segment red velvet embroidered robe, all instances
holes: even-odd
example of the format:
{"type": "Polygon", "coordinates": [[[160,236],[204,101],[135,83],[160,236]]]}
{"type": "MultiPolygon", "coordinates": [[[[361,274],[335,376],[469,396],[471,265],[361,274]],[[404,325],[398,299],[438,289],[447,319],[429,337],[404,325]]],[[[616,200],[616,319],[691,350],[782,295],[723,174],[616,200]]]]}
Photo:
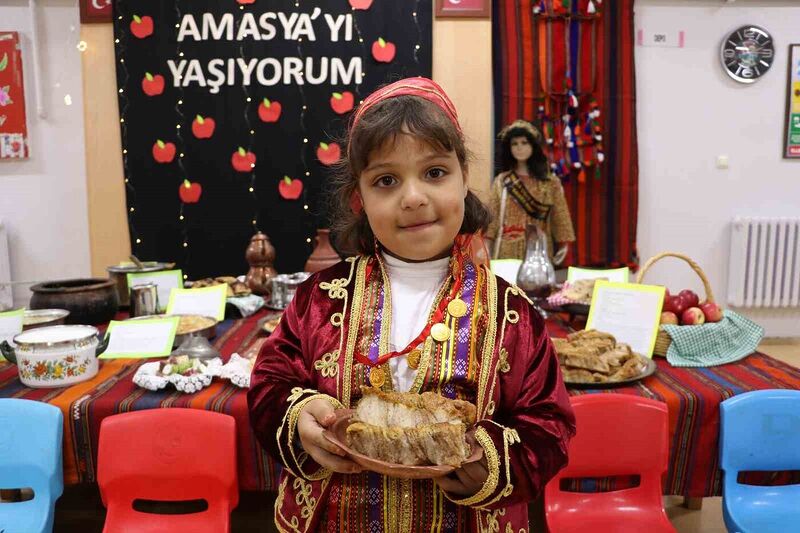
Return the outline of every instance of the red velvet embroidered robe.
{"type": "MultiPolygon", "coordinates": [[[[489,476],[481,490],[472,497],[462,498],[442,492],[431,480],[414,481],[389,478],[370,472],[354,475],[332,473],[316,464],[297,444],[296,425],[299,413],[311,399],[324,398],[337,407],[352,408],[359,399],[361,385],[369,385],[367,367],[354,360],[355,348],[366,354],[377,342],[380,354],[387,353],[391,319],[389,284],[382,269],[367,269],[368,257],[352,258],[312,276],[299,289],[279,325],[263,347],[254,366],[248,398],[252,428],[266,450],[285,465],[275,508],[275,521],[281,531],[493,531],[517,533],[528,529],[527,503],[539,495],[547,481],[566,463],[567,442],[574,432],[574,419],[554,349],[545,331],[544,322],[521,291],[482,268],[473,267],[474,281],[468,328],[460,340],[469,347],[461,361],[451,343],[426,339],[412,392],[432,390],[474,402],[478,410],[477,438],[488,460],[489,476]]],[[[450,280],[439,294],[446,294],[450,280]]]]}

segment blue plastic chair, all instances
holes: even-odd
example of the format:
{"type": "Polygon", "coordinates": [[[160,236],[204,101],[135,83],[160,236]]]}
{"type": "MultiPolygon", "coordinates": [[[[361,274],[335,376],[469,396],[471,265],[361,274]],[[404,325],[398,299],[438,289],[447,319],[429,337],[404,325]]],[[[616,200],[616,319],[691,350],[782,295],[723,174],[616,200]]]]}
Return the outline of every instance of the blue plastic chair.
{"type": "Polygon", "coordinates": [[[737,480],[740,471],[777,471],[800,470],[800,391],[790,390],[760,390],[735,396],[721,403],[720,461],[724,475],[723,498],[723,516],[728,531],[740,533],[763,533],[800,531],[800,485],[772,486],[757,486],[740,484],[737,480]]]}
{"type": "Polygon", "coordinates": [[[31,487],[35,496],[29,501],[0,504],[0,531],[7,533],[29,533],[52,532],[55,502],[63,493],[62,450],[63,418],[59,408],[40,402],[18,399],[0,399],[0,488],[8,489],[31,487]]]}

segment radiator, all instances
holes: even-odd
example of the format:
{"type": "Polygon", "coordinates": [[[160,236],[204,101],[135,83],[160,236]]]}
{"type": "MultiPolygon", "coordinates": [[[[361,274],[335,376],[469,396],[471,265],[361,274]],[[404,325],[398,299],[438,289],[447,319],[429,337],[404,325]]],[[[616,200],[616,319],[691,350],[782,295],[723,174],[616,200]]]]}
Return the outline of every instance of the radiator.
{"type": "Polygon", "coordinates": [[[728,305],[740,307],[773,308],[800,307],[800,218],[759,218],[743,217],[734,219],[732,223],[728,286],[728,305]]]}

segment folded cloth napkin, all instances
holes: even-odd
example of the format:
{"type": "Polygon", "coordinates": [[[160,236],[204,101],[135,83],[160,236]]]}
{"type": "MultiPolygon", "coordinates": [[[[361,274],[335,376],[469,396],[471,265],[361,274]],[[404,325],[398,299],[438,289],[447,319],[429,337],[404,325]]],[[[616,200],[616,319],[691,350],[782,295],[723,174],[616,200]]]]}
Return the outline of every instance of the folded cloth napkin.
{"type": "Polygon", "coordinates": [[[705,367],[721,365],[739,360],[753,353],[763,338],[764,330],[761,326],[734,312],[725,310],[723,321],[694,326],[663,325],[663,329],[670,335],[672,341],[667,352],[667,359],[670,364],[677,367],[705,367]]]}
{"type": "Polygon", "coordinates": [[[265,304],[264,297],[252,294],[251,295],[239,297],[231,297],[227,298],[227,304],[230,304],[237,308],[243,318],[250,316],[262,308],[265,304]]]}

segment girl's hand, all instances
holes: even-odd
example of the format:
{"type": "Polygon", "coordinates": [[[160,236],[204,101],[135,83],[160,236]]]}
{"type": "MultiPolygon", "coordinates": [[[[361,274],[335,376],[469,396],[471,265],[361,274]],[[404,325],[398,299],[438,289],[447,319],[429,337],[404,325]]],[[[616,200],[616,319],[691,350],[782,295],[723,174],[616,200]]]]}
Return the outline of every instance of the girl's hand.
{"type": "Polygon", "coordinates": [[[361,466],[348,459],[344,458],[346,452],[323,437],[322,432],[333,423],[335,419],[333,406],[328,402],[322,399],[316,399],[309,402],[301,411],[297,423],[297,430],[303,449],[321,466],[335,472],[349,474],[360,473],[362,470],[361,466]]]}
{"type": "Polygon", "coordinates": [[[473,463],[467,463],[447,476],[438,478],[433,481],[443,490],[449,493],[467,497],[476,494],[483,486],[488,476],[488,468],[485,454],[481,460],[473,463]]]}

